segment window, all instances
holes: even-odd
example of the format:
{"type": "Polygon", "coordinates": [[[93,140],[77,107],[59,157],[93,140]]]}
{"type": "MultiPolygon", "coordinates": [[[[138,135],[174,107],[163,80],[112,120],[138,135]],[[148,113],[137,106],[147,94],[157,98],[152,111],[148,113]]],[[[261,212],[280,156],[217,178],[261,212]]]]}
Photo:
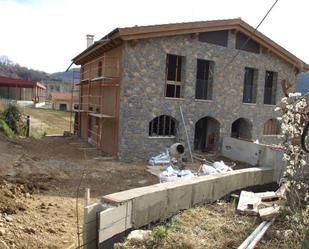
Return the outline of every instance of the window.
{"type": "Polygon", "coordinates": [[[100,77],[102,76],[102,61],[99,61],[98,63],[98,67],[97,76],[100,77]]]}
{"type": "Polygon", "coordinates": [[[95,120],[95,125],[98,126],[99,126],[100,122],[100,121],[99,117],[96,117],[95,120]]]}
{"type": "Polygon", "coordinates": [[[176,121],[173,117],[166,115],[162,115],[160,116],[155,118],[150,122],[149,123],[149,136],[175,136],[176,134],[176,121]]]}
{"type": "Polygon", "coordinates": [[[264,104],[274,105],[276,104],[276,100],[277,82],[277,74],[276,72],[266,71],[265,78],[264,97],[264,104]]]}
{"type": "Polygon", "coordinates": [[[166,87],[165,96],[167,97],[176,98],[180,98],[182,89],[181,90],[182,84],[181,85],[182,75],[182,68],[183,58],[182,56],[167,54],[166,63],[166,87]]]}
{"type": "Polygon", "coordinates": [[[67,104],[62,104],[64,103],[60,104],[59,105],[59,110],[66,111],[67,109],[67,104]]]}
{"type": "Polygon", "coordinates": [[[256,103],[257,82],[258,71],[255,69],[246,67],[245,70],[244,82],[243,95],[243,102],[246,103],[256,103]]]}
{"type": "Polygon", "coordinates": [[[199,33],[199,40],[200,42],[204,42],[213,44],[222,46],[227,47],[228,39],[228,31],[226,30],[222,31],[217,31],[205,32],[199,33]]]}
{"type": "Polygon", "coordinates": [[[195,98],[198,99],[203,99],[205,100],[212,99],[212,92],[213,78],[214,62],[200,59],[198,59],[197,62],[196,86],[196,91],[195,98]]]}
{"type": "Polygon", "coordinates": [[[264,129],[263,134],[266,135],[279,135],[280,133],[280,124],[278,120],[276,119],[269,119],[269,120],[265,122],[264,127],[264,129]]]}
{"type": "Polygon", "coordinates": [[[249,37],[245,35],[242,33],[238,32],[236,36],[236,49],[242,50],[254,53],[260,53],[260,47],[259,43],[258,43],[251,39],[248,40],[249,37]]]}

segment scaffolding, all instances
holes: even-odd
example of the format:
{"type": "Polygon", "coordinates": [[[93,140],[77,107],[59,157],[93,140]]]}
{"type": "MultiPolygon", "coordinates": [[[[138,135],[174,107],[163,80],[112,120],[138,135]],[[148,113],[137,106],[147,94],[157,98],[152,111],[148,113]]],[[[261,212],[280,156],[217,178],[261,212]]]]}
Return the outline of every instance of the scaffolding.
{"type": "MultiPolygon", "coordinates": [[[[104,123],[107,119],[116,121],[118,114],[119,91],[120,77],[120,70],[119,57],[113,56],[108,56],[104,55],[95,59],[90,62],[83,65],[80,72],[80,83],[73,85],[78,88],[79,96],[79,101],[78,108],[76,111],[76,117],[75,125],[78,129],[77,133],[82,137],[81,130],[82,115],[87,116],[88,123],[87,126],[87,138],[88,142],[100,148],[101,147],[103,127],[104,123]]],[[[116,151],[115,147],[116,129],[114,129],[113,139],[113,152],[116,151]]]]}

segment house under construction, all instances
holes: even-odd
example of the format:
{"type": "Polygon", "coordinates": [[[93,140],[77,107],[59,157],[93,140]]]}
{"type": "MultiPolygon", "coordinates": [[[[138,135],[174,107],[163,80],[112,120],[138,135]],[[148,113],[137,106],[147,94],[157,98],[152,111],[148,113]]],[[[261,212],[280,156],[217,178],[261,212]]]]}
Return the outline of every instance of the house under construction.
{"type": "Polygon", "coordinates": [[[280,124],[274,111],[275,106],[282,96],[279,86],[280,82],[285,79],[294,83],[296,76],[301,70],[309,70],[308,65],[261,33],[240,19],[223,20],[122,28],[117,28],[97,42],[92,42],[94,36],[88,36],[88,48],[73,59],[74,64],[81,65],[80,83],[78,83],[80,100],[76,122],[78,133],[81,137],[107,153],[118,157],[122,160],[145,159],[178,141],[187,142],[185,126],[188,134],[188,140],[192,148],[199,151],[216,151],[220,149],[223,135],[249,140],[257,140],[266,143],[276,143],[280,134],[280,124]],[[183,119],[179,109],[183,109],[183,119]]]}

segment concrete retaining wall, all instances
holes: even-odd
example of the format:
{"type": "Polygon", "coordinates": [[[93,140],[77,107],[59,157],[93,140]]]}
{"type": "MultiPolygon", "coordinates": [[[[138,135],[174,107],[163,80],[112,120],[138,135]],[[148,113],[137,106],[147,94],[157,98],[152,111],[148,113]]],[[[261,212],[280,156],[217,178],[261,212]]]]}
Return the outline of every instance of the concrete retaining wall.
{"type": "MultiPolygon", "coordinates": [[[[98,211],[99,215],[99,222],[97,231],[99,248],[109,248],[110,242],[119,235],[122,235],[126,230],[138,228],[147,224],[168,218],[175,214],[181,210],[187,209],[197,204],[214,202],[232,191],[245,188],[249,186],[259,185],[273,182],[273,170],[269,168],[251,168],[247,169],[242,169],[210,176],[203,176],[188,180],[184,180],[159,184],[120,192],[104,196],[101,203],[107,203],[115,206],[103,211],[98,211]]],[[[94,247],[86,247],[89,249],[94,247]]]]}
{"type": "Polygon", "coordinates": [[[274,178],[277,182],[281,178],[286,166],[284,161],[282,159],[283,155],[283,151],[280,149],[269,146],[270,145],[259,144],[229,137],[224,137],[222,144],[222,155],[231,159],[247,163],[254,166],[269,167],[274,168],[274,178]]]}

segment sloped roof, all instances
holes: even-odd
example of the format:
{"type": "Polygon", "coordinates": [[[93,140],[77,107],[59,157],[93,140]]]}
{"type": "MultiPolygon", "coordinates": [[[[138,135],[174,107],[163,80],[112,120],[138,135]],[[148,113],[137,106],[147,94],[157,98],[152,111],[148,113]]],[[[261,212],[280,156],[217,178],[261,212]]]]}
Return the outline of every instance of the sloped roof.
{"type": "MultiPolygon", "coordinates": [[[[70,92],[52,92],[51,94],[52,100],[60,100],[71,101],[72,99],[72,93],[70,92]]],[[[78,101],[78,96],[75,94],[73,95],[74,101],[78,101]]]]}
{"type": "Polygon", "coordinates": [[[78,55],[72,60],[75,64],[80,65],[88,57],[94,56],[102,52],[107,51],[117,46],[123,42],[121,41],[136,40],[158,37],[192,34],[202,32],[225,30],[234,30],[239,31],[250,37],[250,38],[281,58],[293,65],[300,70],[309,70],[309,65],[304,62],[260,32],[255,30],[254,28],[239,18],[237,19],[216,20],[210,21],[191,22],[144,26],[140,26],[121,28],[117,28],[108,34],[78,55]]]}
{"type": "Polygon", "coordinates": [[[43,84],[39,82],[26,80],[13,78],[4,76],[0,76],[0,86],[14,87],[18,87],[31,88],[38,87],[42,89],[46,89],[46,88],[43,84]]]}

